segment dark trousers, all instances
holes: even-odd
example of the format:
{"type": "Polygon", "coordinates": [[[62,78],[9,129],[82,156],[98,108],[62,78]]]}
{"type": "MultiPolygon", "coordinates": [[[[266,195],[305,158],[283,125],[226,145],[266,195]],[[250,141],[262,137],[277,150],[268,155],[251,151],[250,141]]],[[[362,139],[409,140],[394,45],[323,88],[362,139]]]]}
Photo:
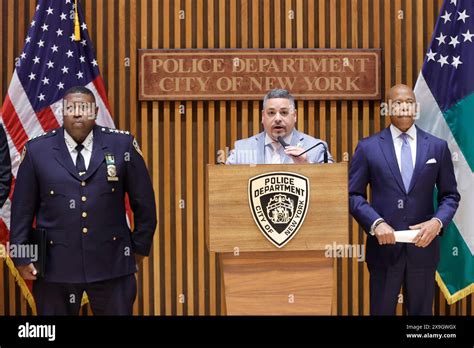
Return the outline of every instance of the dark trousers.
{"type": "Polygon", "coordinates": [[[436,268],[419,268],[411,266],[407,268],[406,255],[401,255],[397,263],[387,268],[379,267],[369,267],[370,279],[370,315],[395,315],[400,293],[401,286],[404,285],[404,296],[403,300],[406,304],[408,315],[432,315],[432,308],[434,296],[435,280],[436,268]]]}
{"type": "Polygon", "coordinates": [[[135,274],[98,282],[81,284],[53,283],[45,281],[41,279],[34,281],[33,288],[33,293],[37,308],[38,315],[69,315],[73,316],[79,314],[83,292],[86,292],[94,315],[132,315],[133,311],[133,305],[136,295],[136,283],[135,274]]]}

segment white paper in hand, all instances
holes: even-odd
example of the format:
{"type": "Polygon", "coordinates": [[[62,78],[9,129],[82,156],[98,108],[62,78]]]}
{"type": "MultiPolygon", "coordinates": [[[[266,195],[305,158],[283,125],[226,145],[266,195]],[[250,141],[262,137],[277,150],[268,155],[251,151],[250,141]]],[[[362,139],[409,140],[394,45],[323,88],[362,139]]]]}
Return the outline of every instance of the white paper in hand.
{"type": "Polygon", "coordinates": [[[415,229],[417,230],[409,230],[395,231],[394,233],[396,242],[401,243],[413,243],[413,240],[417,235],[420,231],[420,229],[415,229]]]}

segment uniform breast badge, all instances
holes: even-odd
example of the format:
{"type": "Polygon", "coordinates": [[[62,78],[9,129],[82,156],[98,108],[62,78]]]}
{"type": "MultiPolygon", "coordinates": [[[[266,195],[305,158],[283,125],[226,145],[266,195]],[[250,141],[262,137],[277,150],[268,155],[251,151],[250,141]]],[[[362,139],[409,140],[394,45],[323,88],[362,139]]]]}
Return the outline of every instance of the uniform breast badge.
{"type": "Polygon", "coordinates": [[[107,169],[107,180],[112,182],[113,181],[118,181],[117,170],[116,168],[114,155],[106,152],[105,157],[107,169]]]}

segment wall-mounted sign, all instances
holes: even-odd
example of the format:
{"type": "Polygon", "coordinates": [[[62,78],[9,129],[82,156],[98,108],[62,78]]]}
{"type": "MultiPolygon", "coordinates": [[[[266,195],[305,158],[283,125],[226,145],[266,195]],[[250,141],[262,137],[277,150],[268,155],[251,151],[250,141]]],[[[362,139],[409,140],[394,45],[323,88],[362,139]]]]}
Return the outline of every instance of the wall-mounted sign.
{"type": "Polygon", "coordinates": [[[154,49],[152,50],[139,50],[139,100],[260,100],[268,90],[275,88],[288,89],[297,99],[304,100],[332,99],[361,100],[381,99],[381,49],[205,49],[176,49],[172,50],[154,49]]]}

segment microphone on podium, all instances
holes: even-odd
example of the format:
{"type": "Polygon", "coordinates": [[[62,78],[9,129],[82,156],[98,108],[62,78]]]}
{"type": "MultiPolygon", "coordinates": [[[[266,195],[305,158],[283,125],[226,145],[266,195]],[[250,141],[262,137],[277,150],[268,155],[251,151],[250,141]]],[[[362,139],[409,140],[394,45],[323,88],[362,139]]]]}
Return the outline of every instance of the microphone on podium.
{"type": "MultiPolygon", "coordinates": [[[[316,147],[320,145],[322,145],[324,149],[324,154],[323,161],[324,163],[328,163],[328,151],[326,145],[325,146],[324,142],[318,142],[318,143],[306,150],[298,155],[293,156],[295,157],[299,157],[308,152],[316,147]]],[[[284,148],[288,147],[290,145],[286,144],[286,143],[281,136],[278,136],[277,140],[283,147],[284,148]]]]}

